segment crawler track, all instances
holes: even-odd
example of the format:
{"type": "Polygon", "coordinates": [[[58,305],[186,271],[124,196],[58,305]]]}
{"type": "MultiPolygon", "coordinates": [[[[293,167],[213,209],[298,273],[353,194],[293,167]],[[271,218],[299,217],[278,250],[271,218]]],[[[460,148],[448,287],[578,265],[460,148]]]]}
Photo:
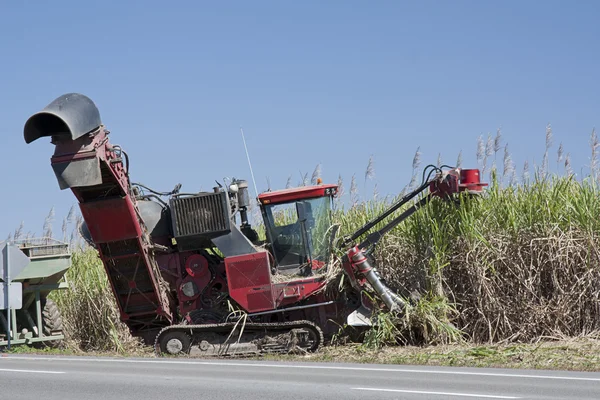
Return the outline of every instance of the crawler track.
{"type": "Polygon", "coordinates": [[[190,325],[174,325],[162,329],[156,337],[154,347],[157,357],[168,356],[204,357],[209,356],[221,357],[228,356],[246,356],[279,353],[293,353],[316,352],[323,344],[323,332],[318,326],[309,321],[299,321],[280,323],[257,323],[240,321],[212,324],[190,325]]]}

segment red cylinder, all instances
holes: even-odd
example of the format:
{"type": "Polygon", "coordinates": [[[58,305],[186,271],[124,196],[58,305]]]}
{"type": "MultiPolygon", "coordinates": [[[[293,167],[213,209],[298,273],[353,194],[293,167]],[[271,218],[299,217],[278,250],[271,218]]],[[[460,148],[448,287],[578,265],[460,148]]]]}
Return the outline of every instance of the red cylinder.
{"type": "Polygon", "coordinates": [[[479,169],[462,169],[461,171],[460,182],[463,185],[476,185],[480,183],[480,173],[479,169]]]}

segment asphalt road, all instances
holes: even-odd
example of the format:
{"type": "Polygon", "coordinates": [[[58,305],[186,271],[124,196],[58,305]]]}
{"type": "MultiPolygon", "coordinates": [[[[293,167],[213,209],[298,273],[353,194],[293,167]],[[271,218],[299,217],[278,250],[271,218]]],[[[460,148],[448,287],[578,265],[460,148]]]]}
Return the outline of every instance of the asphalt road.
{"type": "Polygon", "coordinates": [[[255,362],[210,360],[128,359],[77,357],[16,356],[0,355],[0,399],[21,400],[41,399],[48,400],[85,400],[134,399],[138,400],[213,399],[255,400],[380,399],[384,400],[405,399],[600,399],[600,373],[586,373],[486,369],[446,368],[351,364],[255,362]]]}

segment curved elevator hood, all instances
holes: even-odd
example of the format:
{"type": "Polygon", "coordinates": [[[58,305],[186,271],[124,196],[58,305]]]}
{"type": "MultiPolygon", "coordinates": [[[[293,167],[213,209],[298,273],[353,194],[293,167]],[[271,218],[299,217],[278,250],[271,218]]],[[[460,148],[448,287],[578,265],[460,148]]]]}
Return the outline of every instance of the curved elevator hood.
{"type": "Polygon", "coordinates": [[[102,125],[99,111],[93,101],[84,95],[76,93],[68,93],[57,98],[49,104],[41,111],[32,115],[26,122],[24,128],[24,138],[26,143],[30,143],[42,137],[46,137],[67,138],[71,140],[75,140],[80,137],[95,130],[102,125]]]}

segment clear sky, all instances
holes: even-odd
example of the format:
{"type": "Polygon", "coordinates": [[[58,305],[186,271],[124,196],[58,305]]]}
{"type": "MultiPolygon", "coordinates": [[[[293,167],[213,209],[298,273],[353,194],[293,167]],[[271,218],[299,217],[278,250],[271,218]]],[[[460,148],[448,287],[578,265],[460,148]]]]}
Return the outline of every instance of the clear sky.
{"type": "Polygon", "coordinates": [[[599,2],[595,1],[328,1],[240,1],[218,2],[188,1],[91,1],[0,1],[0,111],[2,202],[0,221],[5,236],[24,220],[25,230],[41,234],[46,214],[55,206],[55,233],[75,199],[69,191],[60,191],[49,163],[54,147],[45,138],[26,146],[22,134],[26,119],[63,93],[80,92],[95,100],[113,143],[119,143],[130,155],[132,180],[166,191],[181,182],[184,191],[207,190],[224,177],[251,178],[239,130],[244,129],[259,191],[267,189],[267,176],[273,189],[284,187],[291,173],[294,186],[320,163],[324,182],[336,182],[341,173],[347,189],[355,173],[361,196],[370,197],[376,180],[380,194],[397,194],[410,180],[414,152],[420,146],[422,167],[441,156],[444,163],[454,164],[462,148],[465,167],[476,167],[477,137],[501,130],[503,147],[507,143],[519,174],[525,160],[541,165],[547,124],[551,124],[554,142],[550,152],[550,166],[556,170],[557,146],[562,141],[576,173],[586,173],[590,155],[589,139],[593,128],[600,124],[600,45],[599,2]],[[375,180],[365,184],[365,171],[370,155],[374,158],[375,180]]]}

